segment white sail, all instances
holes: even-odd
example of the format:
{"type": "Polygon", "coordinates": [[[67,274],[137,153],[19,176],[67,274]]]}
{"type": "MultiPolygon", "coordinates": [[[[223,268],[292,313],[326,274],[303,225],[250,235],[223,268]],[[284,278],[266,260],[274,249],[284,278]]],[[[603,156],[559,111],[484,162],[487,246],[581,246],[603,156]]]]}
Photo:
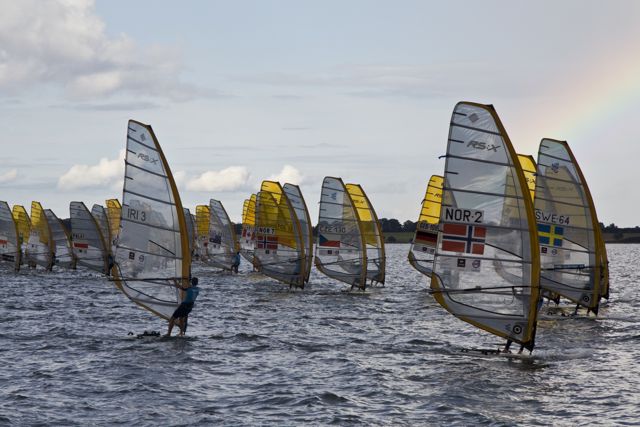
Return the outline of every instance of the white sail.
{"type": "Polygon", "coordinates": [[[316,267],[327,276],[364,289],[366,285],[367,262],[364,238],[354,204],[341,178],[327,177],[323,181],[317,230],[318,235],[316,244],[315,261],[316,267]]]}
{"type": "Polygon", "coordinates": [[[98,204],[94,204],[91,210],[91,214],[94,218],[99,228],[106,248],[106,252],[107,256],[111,251],[111,243],[113,239],[111,232],[111,227],[109,223],[109,218],[107,209],[103,206],[98,204]]]}
{"type": "Polygon", "coordinates": [[[440,228],[434,261],[431,287],[433,295],[442,306],[459,318],[479,328],[518,343],[531,350],[534,346],[539,294],[539,262],[538,247],[532,203],[522,170],[507,134],[492,106],[462,102],[456,105],[451,119],[445,168],[442,206],[439,220],[440,228]],[[509,279],[498,272],[498,268],[507,272],[509,279]]]}
{"type": "Polygon", "coordinates": [[[238,250],[238,245],[236,237],[234,225],[230,220],[226,211],[221,202],[217,200],[211,199],[209,206],[210,219],[209,224],[209,240],[207,249],[208,257],[208,264],[223,269],[230,270],[233,262],[233,258],[238,250]]]}
{"type": "Polygon", "coordinates": [[[0,261],[7,262],[13,264],[15,271],[19,271],[21,261],[20,260],[21,251],[20,247],[18,227],[13,217],[12,212],[6,201],[0,201],[0,261]]]}
{"type": "Polygon", "coordinates": [[[131,120],[128,124],[123,195],[120,233],[115,250],[115,267],[112,271],[116,285],[132,301],[162,318],[169,319],[182,300],[182,291],[176,286],[189,287],[190,266],[191,262],[185,217],[175,182],[160,146],[150,126],[131,120]]]}
{"type": "Polygon", "coordinates": [[[293,208],[300,226],[304,242],[305,252],[305,257],[306,273],[305,282],[308,282],[311,270],[313,255],[313,240],[312,227],[310,218],[306,203],[299,187],[299,186],[285,182],[283,189],[287,196],[293,208]]]}
{"type": "Polygon", "coordinates": [[[54,253],[54,260],[53,264],[60,267],[68,269],[76,269],[76,258],[71,245],[71,237],[69,232],[61,220],[57,217],[53,211],[45,208],[44,213],[51,232],[51,239],[53,243],[54,253]]]}
{"type": "Polygon", "coordinates": [[[48,221],[46,220],[44,210],[39,202],[33,201],[31,207],[31,226],[28,240],[25,251],[25,255],[28,263],[31,267],[41,266],[50,271],[53,266],[55,246],[51,238],[51,232],[48,221]]]}
{"type": "Polygon", "coordinates": [[[188,240],[189,246],[189,251],[193,254],[195,247],[196,236],[195,223],[194,219],[190,212],[189,208],[183,208],[187,229],[188,240]]]}
{"type": "Polygon", "coordinates": [[[538,168],[535,198],[535,211],[540,244],[541,268],[541,288],[553,292],[593,311],[597,314],[600,296],[602,246],[599,242],[599,226],[592,199],[585,180],[574,156],[566,142],[548,139],[543,139],[540,144],[538,155],[538,168]]]}
{"type": "Polygon", "coordinates": [[[95,217],[87,208],[83,202],[73,201],[70,204],[71,235],[73,250],[77,258],[78,264],[88,268],[106,274],[108,266],[108,252],[106,240],[103,235],[103,231],[95,217]]]}

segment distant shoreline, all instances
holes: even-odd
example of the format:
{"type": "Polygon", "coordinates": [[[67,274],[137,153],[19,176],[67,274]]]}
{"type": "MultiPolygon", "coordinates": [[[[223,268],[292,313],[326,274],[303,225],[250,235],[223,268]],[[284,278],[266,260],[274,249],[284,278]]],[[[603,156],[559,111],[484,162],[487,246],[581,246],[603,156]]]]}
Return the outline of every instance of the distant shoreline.
{"type": "MultiPolygon", "coordinates": [[[[604,232],[603,237],[606,244],[640,244],[640,232],[609,233],[604,232]]],[[[414,233],[412,232],[384,232],[385,240],[385,244],[396,244],[394,243],[402,244],[411,243],[414,233]]]]}

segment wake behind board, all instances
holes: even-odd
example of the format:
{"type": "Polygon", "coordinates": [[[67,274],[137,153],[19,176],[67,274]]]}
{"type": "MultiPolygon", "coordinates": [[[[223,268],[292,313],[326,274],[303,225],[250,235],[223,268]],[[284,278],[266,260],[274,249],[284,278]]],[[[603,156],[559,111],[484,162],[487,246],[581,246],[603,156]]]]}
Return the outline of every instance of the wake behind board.
{"type": "Polygon", "coordinates": [[[509,359],[524,360],[531,361],[537,359],[537,357],[531,354],[527,353],[520,353],[504,352],[498,349],[478,348],[464,348],[459,351],[466,355],[472,356],[476,356],[486,358],[492,358],[497,357],[509,359]]]}

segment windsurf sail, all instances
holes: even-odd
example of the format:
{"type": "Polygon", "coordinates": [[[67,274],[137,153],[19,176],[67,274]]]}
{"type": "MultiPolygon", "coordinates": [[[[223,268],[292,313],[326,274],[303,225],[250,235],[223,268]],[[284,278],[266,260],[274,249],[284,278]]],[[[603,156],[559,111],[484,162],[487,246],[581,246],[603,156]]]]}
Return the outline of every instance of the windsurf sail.
{"type": "Polygon", "coordinates": [[[245,200],[243,205],[242,224],[242,231],[240,243],[240,249],[241,255],[251,263],[253,264],[254,260],[255,238],[256,210],[256,203],[257,195],[253,193],[250,198],[245,200]]]}
{"type": "Polygon", "coordinates": [[[284,192],[286,193],[293,208],[300,226],[303,238],[305,251],[305,275],[304,282],[308,283],[311,270],[313,254],[313,238],[312,227],[310,218],[306,203],[298,185],[286,183],[283,187],[284,192]]]}
{"type": "Polygon", "coordinates": [[[600,294],[601,298],[608,299],[610,295],[609,280],[609,272],[608,263],[609,265],[608,257],[604,240],[600,226],[596,227],[596,236],[600,249],[600,257],[599,261],[600,265],[600,275],[601,279],[600,286],[600,294]]]}
{"type": "Polygon", "coordinates": [[[438,175],[431,175],[423,201],[414,236],[408,256],[409,261],[412,266],[421,273],[430,277],[432,272],[433,260],[438,234],[438,226],[440,214],[443,182],[443,177],[438,175]]]}
{"type": "Polygon", "coordinates": [[[51,238],[51,231],[48,223],[45,217],[44,210],[39,202],[33,201],[31,207],[31,227],[27,247],[25,252],[27,261],[31,267],[39,265],[49,270],[53,267],[54,253],[55,247],[51,238]]]}
{"type": "MultiPolygon", "coordinates": [[[[108,245],[101,228],[95,216],[87,208],[83,202],[73,201],[70,204],[71,234],[73,250],[76,256],[78,264],[92,270],[100,272],[104,274],[108,274],[108,245]]],[[[99,215],[99,210],[95,209],[98,205],[94,205],[93,210],[99,215]]]]}
{"type": "Polygon", "coordinates": [[[365,241],[367,266],[367,278],[373,283],[379,283],[384,284],[385,279],[386,259],[384,244],[384,238],[382,234],[381,227],[374,209],[367,195],[359,184],[346,184],[346,188],[354,204],[362,233],[365,241]]]}
{"type": "Polygon", "coordinates": [[[120,232],[115,253],[115,267],[112,271],[116,286],[135,303],[162,318],[169,319],[182,300],[183,288],[190,288],[190,257],[187,227],[179,194],[169,166],[151,126],[130,119],[128,124],[125,165],[125,175],[120,232]]]}
{"type": "Polygon", "coordinates": [[[530,155],[518,154],[517,157],[523,171],[525,178],[530,194],[531,200],[534,200],[535,194],[537,169],[535,159],[530,155]]]}
{"type": "Polygon", "coordinates": [[[26,249],[31,227],[31,220],[26,210],[23,206],[19,205],[14,205],[12,210],[12,214],[15,222],[18,228],[19,242],[19,247],[21,251],[21,264],[25,263],[24,262],[25,256],[24,256],[26,249]]]}
{"type": "Polygon", "coordinates": [[[305,248],[301,229],[294,210],[287,196],[278,182],[270,181],[263,181],[260,191],[257,196],[256,209],[256,231],[254,255],[254,266],[263,274],[290,285],[303,288],[306,275],[305,268],[305,248]]]}
{"type": "Polygon", "coordinates": [[[223,269],[230,270],[233,263],[233,258],[238,250],[238,245],[235,233],[235,228],[221,202],[217,200],[211,199],[209,207],[210,217],[209,225],[208,264],[223,269]]]}
{"type": "Polygon", "coordinates": [[[541,268],[541,287],[555,293],[591,310],[597,314],[600,299],[601,265],[603,258],[598,236],[599,225],[591,195],[581,170],[568,144],[564,141],[543,139],[540,144],[538,155],[537,178],[535,200],[535,211],[540,244],[541,268]]]}
{"type": "Polygon", "coordinates": [[[0,201],[0,261],[8,262],[13,264],[15,271],[19,271],[20,265],[21,248],[18,227],[13,217],[11,209],[6,201],[0,201]]]}
{"type": "Polygon", "coordinates": [[[539,254],[533,207],[524,175],[508,136],[493,106],[462,102],[455,106],[451,120],[446,157],[442,204],[439,221],[440,226],[431,279],[432,293],[439,304],[457,317],[481,329],[520,344],[531,351],[534,347],[539,293],[539,254]],[[509,273],[508,279],[497,271],[498,265],[509,273]]]}
{"type": "Polygon", "coordinates": [[[112,254],[115,252],[115,247],[120,230],[121,205],[118,199],[107,199],[106,202],[107,210],[107,214],[110,232],[110,250],[112,254]]]}
{"type": "Polygon", "coordinates": [[[113,239],[111,235],[111,231],[108,217],[108,213],[107,209],[103,206],[98,204],[94,204],[91,210],[91,214],[95,220],[99,228],[104,244],[105,248],[105,252],[108,256],[111,252],[111,243],[113,239]]]}
{"type": "Polygon", "coordinates": [[[209,205],[196,205],[196,228],[198,245],[198,252],[196,253],[196,257],[199,261],[208,262],[209,231],[209,225],[211,216],[209,205]]]}
{"type": "Polygon", "coordinates": [[[192,255],[194,253],[196,237],[195,222],[188,208],[183,208],[187,229],[188,240],[189,244],[189,250],[192,255]]]}
{"type": "Polygon", "coordinates": [[[318,235],[316,244],[315,263],[317,268],[323,273],[328,276],[364,290],[366,286],[367,270],[367,254],[364,236],[354,203],[341,178],[325,177],[322,186],[317,231],[318,235]]]}
{"type": "Polygon", "coordinates": [[[54,249],[53,265],[68,269],[75,269],[77,260],[71,245],[71,237],[69,232],[61,220],[57,217],[53,211],[49,209],[45,209],[44,212],[45,218],[49,225],[49,229],[51,233],[52,248],[54,249]]]}
{"type": "Polygon", "coordinates": [[[14,205],[12,211],[12,215],[18,229],[19,246],[20,254],[20,265],[24,264],[26,261],[26,251],[30,234],[31,226],[31,220],[24,206],[20,205],[14,205]]]}

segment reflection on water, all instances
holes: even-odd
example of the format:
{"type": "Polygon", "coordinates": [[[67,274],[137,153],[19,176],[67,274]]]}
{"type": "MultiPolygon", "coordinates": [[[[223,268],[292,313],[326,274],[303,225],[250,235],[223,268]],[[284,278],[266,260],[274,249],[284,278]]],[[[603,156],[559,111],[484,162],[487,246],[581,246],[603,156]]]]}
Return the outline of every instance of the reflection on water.
{"type": "Polygon", "coordinates": [[[163,330],[167,325],[128,301],[110,282],[87,270],[12,274],[10,266],[3,266],[2,309],[0,341],[6,368],[0,371],[0,424],[152,424],[364,424],[371,425],[410,424],[429,425],[526,424],[559,425],[636,423],[640,416],[640,338],[638,334],[640,298],[635,288],[640,279],[635,262],[640,256],[640,245],[610,245],[612,299],[602,307],[599,320],[546,315],[538,327],[536,359],[528,362],[462,355],[458,349],[497,344],[500,340],[449,315],[427,293],[428,281],[405,261],[409,245],[388,245],[387,285],[362,292],[343,292],[348,286],[322,276],[315,269],[305,290],[289,291],[288,286],[251,272],[245,261],[238,276],[214,273],[199,265],[193,268],[201,283],[201,295],[191,317],[187,339],[130,339],[128,331],[163,330]]]}

